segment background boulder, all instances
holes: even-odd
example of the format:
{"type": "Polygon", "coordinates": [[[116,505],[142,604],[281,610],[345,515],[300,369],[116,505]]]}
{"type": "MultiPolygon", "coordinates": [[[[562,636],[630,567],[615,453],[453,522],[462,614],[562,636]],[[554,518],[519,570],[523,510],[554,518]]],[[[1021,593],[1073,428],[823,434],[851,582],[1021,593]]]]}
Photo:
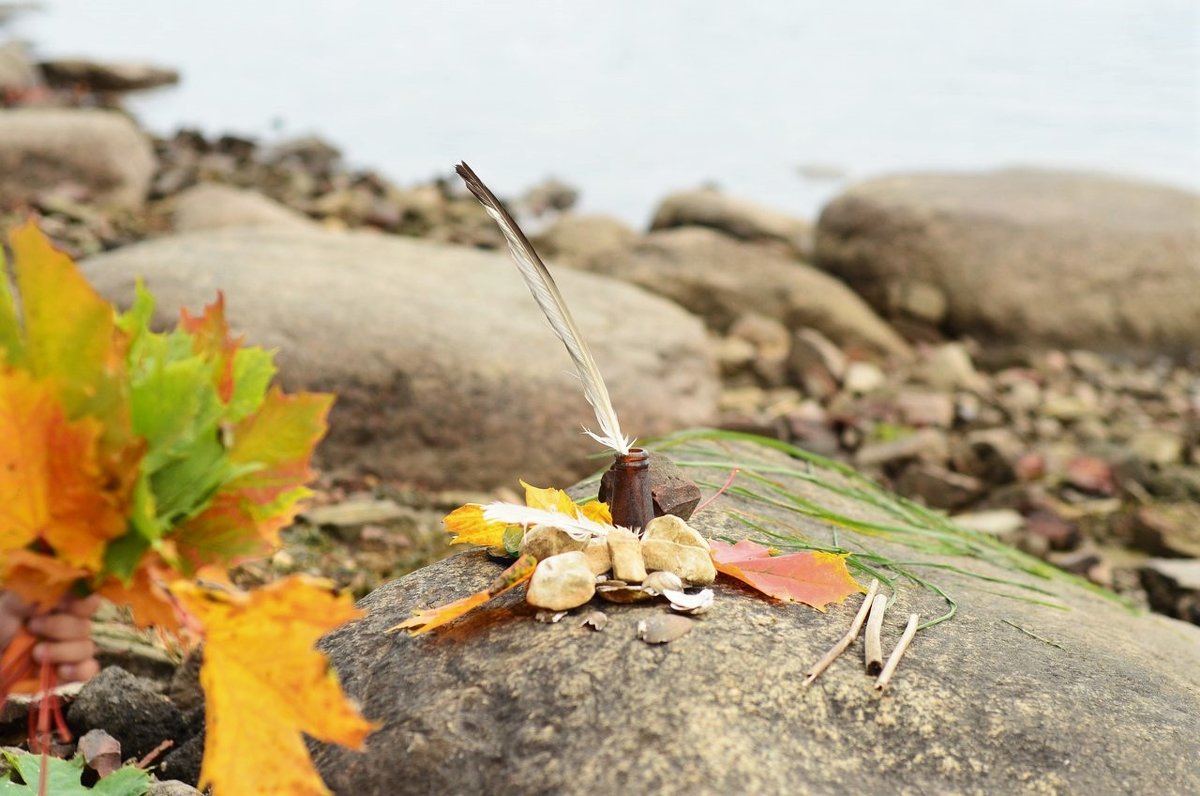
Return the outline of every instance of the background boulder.
{"type": "Polygon", "coordinates": [[[936,326],[951,335],[971,334],[986,342],[1072,346],[1119,351],[1150,349],[1172,352],[1196,351],[1200,326],[1200,196],[1180,189],[1092,174],[1015,170],[981,174],[921,174],[874,179],[852,188],[825,207],[817,227],[816,262],[847,283],[888,319],[908,318],[936,326]]]}
{"type": "MultiPolygon", "coordinates": [[[[121,304],[130,302],[139,275],[158,299],[158,322],[173,323],[181,305],[197,311],[223,290],[232,328],[252,343],[277,349],[282,382],[288,389],[332,390],[339,395],[321,451],[326,462],[346,463],[385,476],[437,487],[512,486],[518,476],[537,484],[558,483],[598,466],[586,457],[597,450],[580,431],[595,424],[562,344],[553,334],[507,254],[376,235],[241,227],[182,235],[138,244],[86,260],[82,268],[102,293],[121,304]]],[[[562,268],[557,278],[605,376],[626,433],[644,436],[711,421],[719,385],[702,323],[678,307],[627,284],[562,268]]]]}
{"type": "Polygon", "coordinates": [[[147,136],[126,116],[118,112],[90,109],[37,109],[0,110],[0,205],[25,203],[41,193],[65,185],[84,189],[96,203],[117,208],[136,208],[142,205],[156,167],[155,157],[147,136]]]}
{"type": "Polygon", "coordinates": [[[767,247],[735,241],[715,231],[694,226],[646,234],[630,251],[592,261],[591,270],[620,278],[668,298],[703,318],[709,327],[723,333],[742,315],[751,312],[779,321],[790,329],[813,327],[839,345],[862,349],[878,354],[909,356],[909,347],[869,306],[838,280],[767,247]]]}

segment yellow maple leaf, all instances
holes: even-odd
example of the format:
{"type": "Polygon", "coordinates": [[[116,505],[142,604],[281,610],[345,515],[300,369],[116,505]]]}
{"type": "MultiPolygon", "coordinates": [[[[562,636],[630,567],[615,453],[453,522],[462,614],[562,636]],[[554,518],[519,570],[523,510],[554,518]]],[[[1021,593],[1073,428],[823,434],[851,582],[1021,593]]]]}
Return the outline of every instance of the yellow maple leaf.
{"type": "Polygon", "coordinates": [[[185,580],[172,583],[171,592],[202,625],[206,651],[199,678],[205,693],[207,727],[199,787],[212,786],[218,796],[239,793],[313,795],[329,794],[308,757],[302,734],[359,750],[376,725],[364,719],[343,693],[325,655],[313,649],[317,640],[329,630],[363,615],[346,595],[335,594],[327,581],[301,576],[294,576],[248,593],[207,588],[185,580]]]}
{"type": "Polygon", "coordinates": [[[463,544],[467,543],[486,546],[498,546],[502,544],[506,523],[486,520],[483,515],[484,507],[479,504],[467,504],[455,510],[445,517],[443,521],[448,532],[456,534],[449,544],[463,544]]]}
{"type": "Polygon", "coordinates": [[[530,579],[537,565],[537,560],[534,556],[527,554],[522,556],[493,580],[487,588],[454,602],[434,608],[416,611],[412,617],[390,628],[386,632],[390,633],[403,629],[409,630],[410,635],[418,635],[450,622],[499,595],[530,579]]]}

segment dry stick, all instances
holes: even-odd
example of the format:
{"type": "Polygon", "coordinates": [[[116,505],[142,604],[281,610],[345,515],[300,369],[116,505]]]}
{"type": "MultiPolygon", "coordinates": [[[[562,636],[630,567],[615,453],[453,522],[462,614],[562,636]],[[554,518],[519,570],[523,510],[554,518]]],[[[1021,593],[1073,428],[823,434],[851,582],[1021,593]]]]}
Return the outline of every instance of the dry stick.
{"type": "Polygon", "coordinates": [[[866,626],[865,637],[865,663],[867,675],[876,675],[880,673],[883,665],[881,638],[881,630],[887,602],[887,595],[877,594],[873,600],[866,626]]]}
{"type": "Polygon", "coordinates": [[[887,661],[875,684],[875,690],[882,692],[890,680],[909,644],[915,635],[918,623],[918,614],[914,613],[910,615],[906,628],[887,661]]]}
{"type": "Polygon", "coordinates": [[[865,620],[871,604],[879,588],[878,580],[873,579],[870,585],[863,602],[853,621],[850,630],[809,670],[803,685],[808,686],[822,673],[829,667],[836,658],[850,646],[857,637],[865,620]]]}

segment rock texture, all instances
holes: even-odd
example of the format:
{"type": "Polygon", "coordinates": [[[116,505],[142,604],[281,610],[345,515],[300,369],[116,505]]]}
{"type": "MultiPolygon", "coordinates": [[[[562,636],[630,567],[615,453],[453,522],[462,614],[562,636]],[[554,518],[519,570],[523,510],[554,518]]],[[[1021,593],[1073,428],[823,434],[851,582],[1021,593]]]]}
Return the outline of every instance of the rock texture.
{"type": "Polygon", "coordinates": [[[749,201],[729,196],[713,189],[700,189],[673,194],[665,198],[656,211],[651,224],[651,231],[689,226],[707,227],[721,232],[730,237],[743,241],[776,244],[783,251],[807,258],[811,252],[813,232],[811,223],[749,201]]]}
{"type": "Polygon", "coordinates": [[[304,215],[255,191],[214,183],[204,183],[185,190],[174,199],[173,226],[178,233],[232,226],[276,226],[311,229],[317,226],[304,215]]]}
{"type": "Polygon", "coordinates": [[[870,352],[908,356],[908,345],[859,298],[836,279],[765,247],[735,241],[713,230],[691,227],[653,233],[642,238],[629,253],[596,260],[590,269],[628,281],[673,300],[703,318],[710,328],[725,332],[740,317],[751,312],[780,321],[789,328],[813,327],[840,345],[864,349],[870,352]]]}
{"type": "Polygon", "coordinates": [[[889,319],[907,318],[938,326],[950,334],[969,334],[996,343],[1022,342],[1118,350],[1143,349],[1195,351],[1200,334],[1200,220],[1200,196],[1182,190],[1098,175],[1014,170],[984,174],[925,174],[875,179],[851,189],[825,207],[818,225],[816,259],[819,265],[848,283],[889,319]]]}
{"type": "Polygon", "coordinates": [[[122,208],[135,208],[142,204],[155,169],[155,159],[149,140],[128,117],[116,112],[97,110],[53,109],[0,110],[0,204],[27,202],[37,195],[64,184],[81,187],[99,204],[122,208]]]}
{"type": "MultiPolygon", "coordinates": [[[[86,260],[83,268],[103,294],[124,305],[139,274],[159,299],[158,322],[173,323],[181,304],[197,311],[223,289],[232,327],[253,343],[277,349],[284,387],[337,391],[339,396],[322,451],[325,460],[431,486],[485,488],[515,485],[518,475],[533,483],[562,483],[566,473],[582,474],[596,467],[580,426],[595,424],[561,342],[554,336],[506,254],[374,235],[235,228],[164,238],[86,260]]],[[[675,305],[619,282],[561,268],[557,278],[607,380],[624,427],[639,437],[710,421],[715,409],[716,373],[702,324],[675,305]]]]}
{"type": "Polygon", "coordinates": [[[628,225],[617,219],[603,215],[585,215],[565,214],[533,240],[535,246],[542,257],[564,265],[586,269],[595,258],[625,251],[633,245],[637,235],[628,225]]]}
{"type": "MultiPolygon", "coordinates": [[[[347,689],[381,725],[364,755],[316,744],[316,763],[334,792],[359,794],[454,793],[841,793],[850,790],[885,793],[1194,793],[1200,791],[1194,741],[1200,734],[1200,630],[1162,617],[1131,614],[1121,606],[1061,580],[1041,582],[1068,611],[1002,597],[996,586],[943,571],[923,570],[960,602],[957,617],[918,634],[885,695],[879,696],[862,670],[860,641],[807,690],[800,685],[808,668],[844,633],[860,601],[854,597],[824,613],[763,599],[719,578],[715,606],[682,638],[653,648],[636,638],[637,622],[664,614],[662,604],[605,605],[608,621],[602,633],[581,627],[573,616],[555,625],[537,623],[518,593],[436,632],[418,637],[383,633],[414,610],[461,597],[485,585],[498,568],[480,552],[468,552],[386,585],[361,601],[369,616],[332,633],[322,642],[347,689]]],[[[795,477],[776,472],[771,479],[831,511],[866,520],[896,522],[913,511],[851,476],[794,462],[795,477]],[[836,493],[829,486],[863,491],[869,502],[836,493]]],[[[727,494],[690,521],[707,535],[745,536],[747,529],[731,512],[751,512],[770,527],[828,542],[832,528],[818,519],[727,494]]],[[[902,585],[885,622],[884,651],[890,651],[910,610],[932,619],[946,604],[925,590],[902,585]]],[[[710,443],[684,451],[692,461],[698,450],[782,469],[789,461],[759,448],[714,449],[710,443]]],[[[914,551],[840,529],[841,542],[911,559],[914,551]]],[[[971,559],[945,559],[972,572],[1021,580],[1009,571],[971,559]]],[[[705,481],[719,481],[722,472],[688,468],[705,481]]]]}

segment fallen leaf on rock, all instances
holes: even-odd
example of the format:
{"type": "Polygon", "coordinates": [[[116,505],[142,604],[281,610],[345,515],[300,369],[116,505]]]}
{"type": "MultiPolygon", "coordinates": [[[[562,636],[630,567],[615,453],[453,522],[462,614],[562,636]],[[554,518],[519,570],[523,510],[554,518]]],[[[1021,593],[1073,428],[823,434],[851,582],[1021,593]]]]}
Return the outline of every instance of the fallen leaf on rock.
{"type": "Polygon", "coordinates": [[[637,628],[638,638],[649,644],[656,644],[667,643],[678,639],[690,631],[694,627],[695,621],[678,614],[659,614],[648,619],[639,621],[637,628]]]}
{"type": "Polygon", "coordinates": [[[799,601],[823,611],[830,602],[839,603],[851,594],[865,590],[851,578],[846,566],[846,556],[820,552],[801,552],[772,556],[770,549],[748,540],[741,541],[734,545],[715,540],[710,542],[714,562],[718,571],[739,580],[769,596],[786,601],[799,601]]]}
{"type": "Polygon", "coordinates": [[[215,793],[249,793],[328,794],[308,755],[304,735],[359,750],[374,727],[344,695],[325,655],[314,649],[317,640],[328,631],[362,615],[348,595],[332,593],[326,582],[303,576],[293,576],[249,593],[208,588],[186,581],[172,583],[171,592],[204,627],[205,649],[200,679],[205,695],[206,721],[205,749],[199,787],[213,786],[215,793]]]}
{"type": "Polygon", "coordinates": [[[493,580],[486,589],[440,607],[416,611],[412,617],[388,629],[389,633],[404,629],[409,630],[410,635],[418,635],[450,622],[501,594],[528,580],[532,575],[537,565],[537,559],[529,554],[520,558],[493,580]]]}

